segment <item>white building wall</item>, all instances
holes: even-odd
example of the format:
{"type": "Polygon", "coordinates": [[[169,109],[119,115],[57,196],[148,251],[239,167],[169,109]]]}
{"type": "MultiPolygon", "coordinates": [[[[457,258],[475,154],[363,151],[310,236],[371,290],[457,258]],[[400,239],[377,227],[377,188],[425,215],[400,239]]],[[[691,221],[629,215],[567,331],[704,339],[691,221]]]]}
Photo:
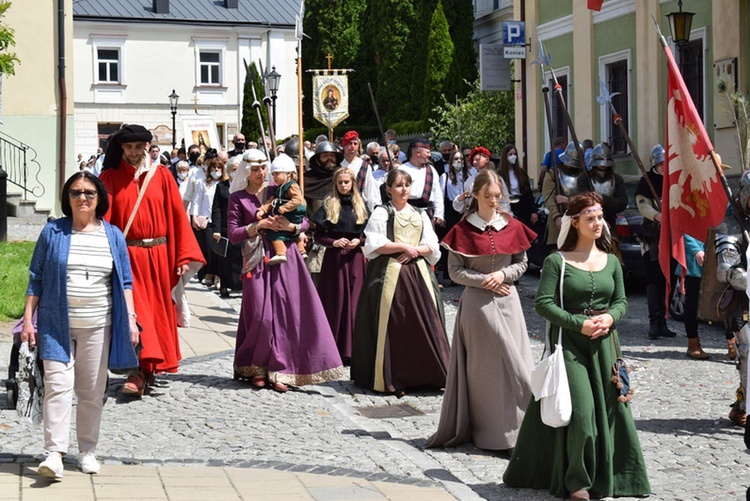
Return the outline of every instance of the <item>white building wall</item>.
{"type": "Polygon", "coordinates": [[[213,116],[217,124],[224,124],[223,135],[219,140],[231,149],[231,138],[239,130],[241,119],[242,90],[245,77],[243,60],[262,61],[265,69],[269,52],[278,72],[282,74],[277,102],[277,136],[281,138],[291,134],[296,127],[297,112],[295,67],[296,43],[293,30],[274,30],[228,26],[224,28],[136,23],[131,24],[76,21],[74,28],[74,49],[75,151],[85,155],[94,153],[98,146],[97,124],[102,123],[139,123],[152,130],[161,125],[171,130],[171,112],[168,98],[173,88],[180,97],[177,116],[177,144],[182,140],[181,117],[195,114],[196,103],[199,114],[213,116]],[[95,83],[95,44],[100,43],[117,43],[118,39],[121,43],[121,85],[101,85],[95,83]],[[198,63],[196,46],[218,47],[223,53],[221,87],[198,86],[198,63]],[[269,37],[272,51],[267,51],[269,37]]]}

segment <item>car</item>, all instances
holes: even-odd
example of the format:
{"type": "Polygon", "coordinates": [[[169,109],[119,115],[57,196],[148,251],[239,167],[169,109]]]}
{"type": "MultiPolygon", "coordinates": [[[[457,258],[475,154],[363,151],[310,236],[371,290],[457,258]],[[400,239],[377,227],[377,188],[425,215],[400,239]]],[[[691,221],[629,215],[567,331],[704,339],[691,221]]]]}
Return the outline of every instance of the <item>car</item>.
{"type": "MultiPolygon", "coordinates": [[[[641,251],[640,240],[646,231],[643,226],[643,216],[638,212],[635,200],[635,192],[640,176],[634,175],[624,175],[625,184],[628,194],[628,205],[624,211],[617,214],[615,227],[612,232],[616,237],[619,243],[619,248],[625,279],[630,282],[646,279],[647,273],[641,251]]],[[[527,252],[528,259],[531,264],[541,267],[545,258],[554,248],[545,244],[546,238],[546,222],[548,213],[541,196],[537,200],[539,221],[533,229],[538,235],[527,252]]]]}

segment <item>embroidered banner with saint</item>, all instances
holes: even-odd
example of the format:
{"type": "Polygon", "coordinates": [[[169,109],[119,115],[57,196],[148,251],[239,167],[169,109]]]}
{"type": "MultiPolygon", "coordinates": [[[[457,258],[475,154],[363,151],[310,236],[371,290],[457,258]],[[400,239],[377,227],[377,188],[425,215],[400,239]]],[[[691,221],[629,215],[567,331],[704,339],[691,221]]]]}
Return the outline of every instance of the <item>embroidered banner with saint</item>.
{"type": "Polygon", "coordinates": [[[316,73],[313,78],[313,114],[316,119],[328,127],[333,128],[339,124],[349,116],[348,107],[349,103],[348,86],[348,78],[346,74],[337,72],[341,70],[312,70],[316,73]]]}

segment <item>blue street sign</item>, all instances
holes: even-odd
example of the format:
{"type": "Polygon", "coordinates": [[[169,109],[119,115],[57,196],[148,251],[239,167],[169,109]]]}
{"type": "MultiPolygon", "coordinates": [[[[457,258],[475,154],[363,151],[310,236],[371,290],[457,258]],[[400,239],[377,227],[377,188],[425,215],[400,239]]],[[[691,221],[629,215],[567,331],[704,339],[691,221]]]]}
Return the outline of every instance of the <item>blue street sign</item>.
{"type": "Polygon", "coordinates": [[[525,23],[521,21],[504,21],[502,24],[502,29],[503,45],[525,45],[525,23]]]}

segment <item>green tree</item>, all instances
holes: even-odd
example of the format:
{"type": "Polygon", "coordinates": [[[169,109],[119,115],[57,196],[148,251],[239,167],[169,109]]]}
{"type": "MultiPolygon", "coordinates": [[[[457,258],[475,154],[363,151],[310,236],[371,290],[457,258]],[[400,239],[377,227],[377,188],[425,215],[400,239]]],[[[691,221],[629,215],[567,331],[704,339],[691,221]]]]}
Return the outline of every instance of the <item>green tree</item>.
{"type": "Polygon", "coordinates": [[[260,75],[254,62],[251,62],[246,69],[246,76],[243,89],[243,105],[242,112],[241,131],[245,136],[248,142],[257,140],[261,135],[261,131],[257,117],[257,113],[253,107],[253,97],[252,86],[254,86],[258,100],[261,105],[261,114],[266,134],[268,134],[268,118],[266,110],[262,103],[262,99],[264,95],[264,91],[260,75]]]}
{"type": "MultiPolygon", "coordinates": [[[[304,33],[311,38],[305,38],[302,45],[302,61],[305,69],[322,69],[328,67],[327,54],[333,55],[332,67],[337,68],[349,68],[358,70],[352,76],[349,87],[350,95],[350,103],[361,103],[362,97],[367,95],[366,81],[363,86],[358,73],[360,69],[354,65],[360,59],[363,48],[362,37],[364,22],[364,15],[367,9],[367,0],[340,0],[333,2],[326,0],[306,0],[305,5],[304,33]]],[[[304,99],[303,108],[306,128],[315,126],[319,123],[314,120],[312,112],[312,98],[304,99]]],[[[311,96],[312,75],[306,72],[303,75],[303,87],[306,96],[311,96]]]]}
{"type": "Polygon", "coordinates": [[[373,17],[368,20],[368,25],[375,33],[368,39],[375,49],[372,64],[376,69],[377,77],[372,87],[376,96],[380,114],[387,129],[389,123],[404,120],[408,117],[408,108],[411,101],[409,76],[412,70],[407,65],[407,50],[411,42],[412,26],[416,19],[416,13],[412,2],[393,0],[373,0],[373,17]]]}
{"type": "MultiPolygon", "coordinates": [[[[4,23],[0,23],[0,74],[7,75],[15,75],[15,65],[21,63],[14,52],[9,52],[10,47],[16,46],[14,34],[14,30],[4,23]]],[[[0,18],[4,17],[5,13],[12,4],[8,1],[0,1],[0,18]]]]}
{"type": "Polygon", "coordinates": [[[429,123],[432,137],[449,138],[465,146],[473,147],[481,144],[494,152],[499,152],[505,144],[514,142],[514,101],[512,91],[480,91],[476,81],[471,92],[466,97],[458,99],[458,104],[450,102],[443,97],[443,104],[433,109],[429,123]]]}
{"type": "Polygon", "coordinates": [[[456,96],[462,97],[472,90],[472,84],[478,76],[477,63],[477,56],[474,45],[473,22],[466,22],[474,17],[474,8],[471,0],[442,0],[444,12],[450,28],[450,35],[454,45],[454,57],[444,85],[444,94],[448,100],[454,100],[456,96]]]}
{"type": "Polygon", "coordinates": [[[422,117],[425,121],[430,115],[434,107],[440,104],[443,93],[443,87],[454,57],[454,46],[450,36],[448,24],[443,10],[442,1],[439,0],[431,18],[429,38],[427,44],[427,67],[424,84],[422,111],[422,117]]]}

